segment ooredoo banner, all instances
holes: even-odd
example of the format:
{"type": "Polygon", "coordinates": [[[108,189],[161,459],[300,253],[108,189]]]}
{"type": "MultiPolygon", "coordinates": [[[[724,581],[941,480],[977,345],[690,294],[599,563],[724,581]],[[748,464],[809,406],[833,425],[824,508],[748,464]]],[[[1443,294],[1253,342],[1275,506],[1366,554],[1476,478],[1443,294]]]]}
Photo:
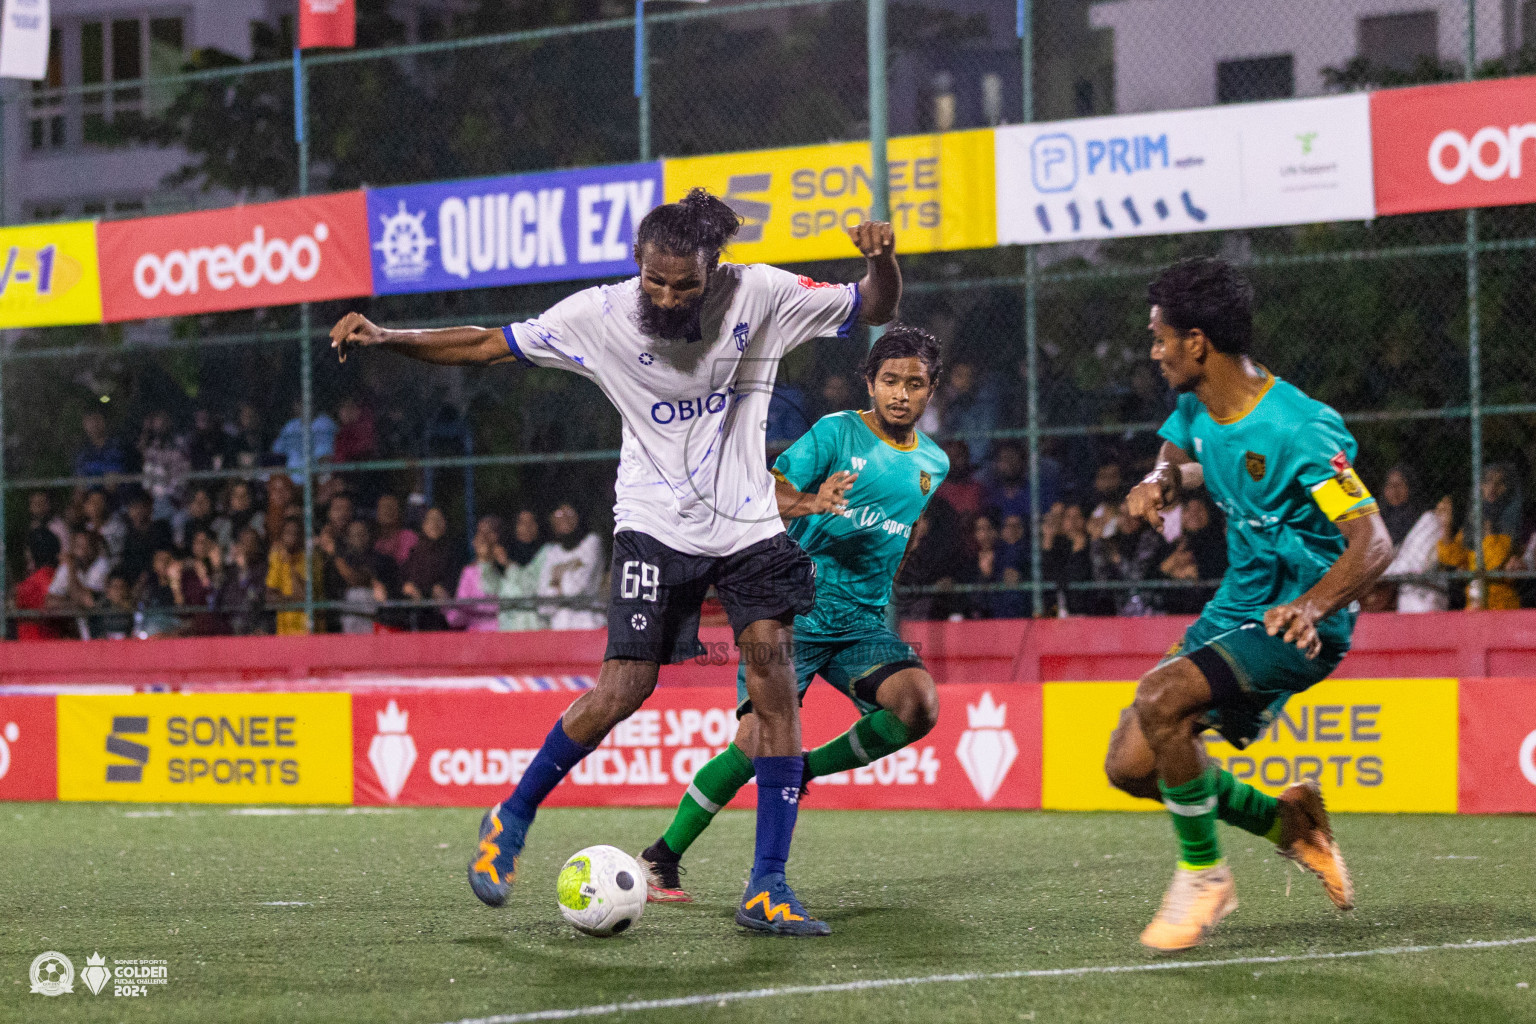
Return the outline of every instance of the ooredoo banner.
{"type": "Polygon", "coordinates": [[[67,801],[343,804],[352,802],[351,697],[343,693],[319,694],[195,694],[73,695],[57,697],[59,799],[67,801]]]}
{"type": "MultiPolygon", "coordinates": [[[[857,255],[844,231],[870,218],[873,184],[869,143],[843,143],[664,160],[667,200],[675,201],[696,185],[722,197],[743,219],[743,226],[728,251],[739,262],[787,262],[842,258],[857,255]]],[[[914,253],[990,247],[997,244],[992,129],[891,138],[888,151],[891,218],[901,252],[914,253]]]]}
{"type": "Polygon", "coordinates": [[[107,322],[184,315],[363,296],[372,293],[365,193],[356,191],[186,214],[102,223],[98,226],[103,308],[107,322]]]}
{"type": "Polygon", "coordinates": [[[1374,155],[1376,209],[1383,215],[1536,202],[1536,163],[1528,172],[1524,162],[1536,159],[1536,76],[1385,90],[1370,95],[1371,136],[1374,155]]]}
{"type": "MultiPolygon", "coordinates": [[[[1321,785],[1330,809],[1344,811],[1455,813],[1457,806],[1457,682],[1452,679],[1426,680],[1328,680],[1292,698],[1261,738],[1240,751],[1212,733],[1203,734],[1208,754],[1238,778],[1275,796],[1292,783],[1310,779],[1321,785]]],[[[1122,710],[1132,704],[1135,683],[1052,683],[1044,685],[1044,808],[1062,810],[1157,810],[1156,802],[1132,798],[1110,786],[1102,768],[1108,741],[1122,710]]]]}
{"type": "Polygon", "coordinates": [[[367,200],[373,264],[373,287],[376,294],[450,290],[633,274],[637,270],[632,254],[636,230],[643,216],[661,202],[662,170],[657,162],[369,190],[367,200]]]}
{"type": "Polygon", "coordinates": [[[0,696],[0,801],[51,801],[57,799],[57,775],[55,698],[48,696],[0,696]]]}
{"type": "MultiPolygon", "coordinates": [[[[521,778],[550,728],[572,700],[571,694],[407,694],[354,697],[354,773],[358,804],[487,806],[502,799],[521,778]]],[[[806,806],[822,808],[1029,808],[1038,806],[1040,789],[1040,688],[1034,685],[958,686],[940,687],[942,710],[936,730],[910,746],[868,766],[816,780],[806,806]]],[[[617,727],[549,797],[549,806],[669,806],[677,801],[696,771],[734,739],[736,694],[731,687],[659,688],[639,711],[617,727]]],[[[845,731],[857,717],[853,705],[829,687],[814,685],[807,695],[802,718],[805,745],[815,746],[845,731]]],[[[754,806],[756,788],[748,786],[732,806],[754,806]]]]}
{"type": "Polygon", "coordinates": [[[1011,126],[996,130],[997,243],[1023,244],[1372,218],[1373,212],[1369,102],[1364,94],[1011,126]]]}
{"type": "Polygon", "coordinates": [[[1461,681],[1459,708],[1460,719],[1459,810],[1463,813],[1536,813],[1536,679],[1470,679],[1461,681]]]}

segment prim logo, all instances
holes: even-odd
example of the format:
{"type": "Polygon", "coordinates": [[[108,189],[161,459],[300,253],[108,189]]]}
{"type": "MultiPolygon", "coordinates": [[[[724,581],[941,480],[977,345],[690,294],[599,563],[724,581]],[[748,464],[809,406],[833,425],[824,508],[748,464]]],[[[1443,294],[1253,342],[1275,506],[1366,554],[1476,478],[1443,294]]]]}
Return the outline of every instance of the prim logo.
{"type": "Polygon", "coordinates": [[[149,729],[147,716],[114,716],[111,732],[107,738],[105,748],[108,753],[127,759],[131,764],[113,764],[106,767],[105,782],[141,783],[144,767],[149,757],[149,748],[144,744],[123,739],[124,735],[147,735],[149,729]]]}
{"type": "Polygon", "coordinates": [[[771,189],[772,173],[759,174],[733,175],[728,178],[726,195],[721,198],[745,222],[735,236],[734,240],[739,243],[762,242],[766,223],[771,216],[772,204],[758,200],[745,198],[746,195],[766,193],[771,189]]]}

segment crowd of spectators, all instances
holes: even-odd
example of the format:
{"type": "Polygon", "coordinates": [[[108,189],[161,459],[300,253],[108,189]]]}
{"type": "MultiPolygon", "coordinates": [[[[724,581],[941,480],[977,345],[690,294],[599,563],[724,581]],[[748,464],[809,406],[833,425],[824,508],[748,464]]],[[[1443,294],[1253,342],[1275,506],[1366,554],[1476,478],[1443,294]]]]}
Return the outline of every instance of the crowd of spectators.
{"type": "MultiPolygon", "coordinates": [[[[455,524],[448,509],[430,506],[421,496],[359,490],[340,472],[316,477],[316,532],[307,550],[302,515],[303,426],[298,412],[272,435],[249,404],[224,418],[200,408],[179,433],[167,412],[151,412],[132,436],[112,434],[101,411],[85,414],[73,472],[100,481],[67,492],[33,491],[28,497],[24,575],[11,591],[14,635],[20,639],[414,630],[600,629],[608,584],[605,537],[584,527],[581,508],[571,500],[455,524]],[[236,478],[191,482],[189,473],[212,470],[246,471],[236,478]],[[310,587],[320,605],[312,626],[302,607],[310,587]]],[[[1032,478],[1021,441],[988,439],[1004,416],[1001,389],[963,364],[955,365],[922,426],[943,438],[952,469],[916,527],[901,577],[898,609],[903,618],[1014,618],[1032,614],[1031,566],[1038,547],[1048,615],[1185,615],[1199,612],[1226,569],[1225,522],[1205,493],[1191,494],[1156,527],[1126,513],[1128,489],[1149,469],[1155,448],[1120,443],[1069,450],[1048,439],[1039,462],[1041,522],[1031,537],[1032,478]]],[[[1536,605],[1536,586],[1527,578],[1453,583],[1445,574],[1477,567],[1506,572],[1536,571],[1536,536],[1525,524],[1519,472],[1509,463],[1488,465],[1480,485],[1483,529],[1477,550],[1467,535],[1468,501],[1424,493],[1409,466],[1394,466],[1372,485],[1396,553],[1383,581],[1363,602],[1365,609],[1409,612],[1536,605]]],[[[371,458],[379,452],[379,428],[366,403],[344,398],[332,415],[315,415],[310,445],[320,465],[371,458]]],[[[783,448],[820,414],[861,404],[845,378],[833,375],[811,397],[786,387],[769,421],[770,447],[783,448]]]]}

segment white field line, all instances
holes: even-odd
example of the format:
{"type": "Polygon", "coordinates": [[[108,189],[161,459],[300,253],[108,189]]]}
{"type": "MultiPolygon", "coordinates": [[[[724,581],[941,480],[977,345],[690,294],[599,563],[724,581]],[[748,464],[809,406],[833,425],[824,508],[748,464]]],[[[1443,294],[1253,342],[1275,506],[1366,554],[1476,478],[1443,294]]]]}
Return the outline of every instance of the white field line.
{"type": "Polygon", "coordinates": [[[1477,950],[1536,944],[1536,935],[1518,938],[1334,952],[1246,957],[1204,961],[1162,961],[1130,965],[1015,970],[1006,972],[946,974],[900,978],[869,979],[839,983],[780,987],[604,1004],[463,1019],[453,1024],[517,1024],[609,1016],[618,1014],[769,999],[939,984],[1143,973],[1200,968],[1305,962],[1401,955],[1446,951],[1477,950]]]}

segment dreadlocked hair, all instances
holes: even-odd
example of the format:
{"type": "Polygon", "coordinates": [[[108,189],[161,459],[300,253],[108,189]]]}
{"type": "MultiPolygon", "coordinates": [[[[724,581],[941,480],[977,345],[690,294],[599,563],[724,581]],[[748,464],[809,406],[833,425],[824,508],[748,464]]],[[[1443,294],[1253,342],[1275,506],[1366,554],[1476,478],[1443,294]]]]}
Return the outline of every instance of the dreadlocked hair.
{"type": "Polygon", "coordinates": [[[741,226],[741,219],[727,204],[704,189],[695,186],[680,201],[655,207],[642,220],[636,235],[635,247],[637,263],[645,246],[649,245],[662,252],[680,256],[704,255],[711,266],[718,261],[721,252],[741,226]]]}

